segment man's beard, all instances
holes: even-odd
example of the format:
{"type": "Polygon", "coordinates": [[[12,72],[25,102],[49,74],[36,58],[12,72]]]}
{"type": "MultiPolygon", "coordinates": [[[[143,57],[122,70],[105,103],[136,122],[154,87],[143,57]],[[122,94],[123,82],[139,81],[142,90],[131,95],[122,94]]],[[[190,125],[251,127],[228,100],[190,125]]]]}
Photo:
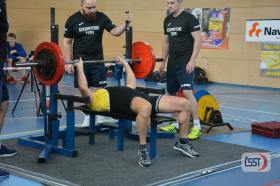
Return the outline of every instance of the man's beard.
{"type": "Polygon", "coordinates": [[[83,15],[86,19],[86,20],[91,22],[96,20],[96,12],[88,14],[83,10],[85,9],[82,9],[82,13],[83,15]]]}

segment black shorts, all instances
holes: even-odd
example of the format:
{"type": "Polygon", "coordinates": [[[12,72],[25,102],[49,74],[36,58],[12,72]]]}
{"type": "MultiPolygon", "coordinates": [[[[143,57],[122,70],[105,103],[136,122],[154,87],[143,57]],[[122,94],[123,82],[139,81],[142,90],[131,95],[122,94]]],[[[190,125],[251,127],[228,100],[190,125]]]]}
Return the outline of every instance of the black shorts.
{"type": "Polygon", "coordinates": [[[152,114],[154,114],[158,113],[158,104],[160,100],[161,96],[150,96],[125,86],[117,86],[115,87],[107,87],[106,89],[108,90],[110,98],[110,112],[118,113],[122,114],[135,115],[135,114],[136,113],[131,110],[131,102],[134,97],[140,97],[145,99],[152,104],[152,114]]]}
{"type": "Polygon", "coordinates": [[[193,88],[194,75],[194,71],[190,74],[189,75],[186,71],[186,62],[191,58],[187,56],[183,56],[178,58],[171,56],[169,56],[167,70],[167,76],[166,74],[167,80],[167,91],[170,93],[175,93],[179,91],[179,89],[186,90],[192,90],[193,88]]]}
{"type": "Polygon", "coordinates": [[[1,65],[0,63],[0,103],[1,103],[5,101],[9,100],[9,96],[7,88],[4,81],[3,65],[2,63],[4,63],[0,61],[1,65]]]}
{"type": "MultiPolygon", "coordinates": [[[[84,71],[88,84],[89,87],[105,87],[106,85],[106,78],[105,69],[105,65],[101,63],[97,64],[84,64],[84,71]]],[[[77,71],[75,67],[74,78],[74,87],[77,88],[78,88],[77,75],[77,71]]]]}

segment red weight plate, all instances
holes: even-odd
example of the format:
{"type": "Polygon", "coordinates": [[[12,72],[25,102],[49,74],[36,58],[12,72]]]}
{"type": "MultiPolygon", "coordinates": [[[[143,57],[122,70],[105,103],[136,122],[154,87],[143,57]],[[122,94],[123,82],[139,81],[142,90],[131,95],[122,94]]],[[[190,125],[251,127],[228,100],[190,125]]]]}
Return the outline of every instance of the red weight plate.
{"type": "Polygon", "coordinates": [[[150,75],[153,71],[155,66],[156,60],[152,47],[148,44],[144,42],[134,42],[132,46],[132,59],[141,59],[141,61],[140,63],[136,63],[133,65],[133,69],[132,69],[134,73],[136,78],[144,78],[150,75]]]}
{"type": "Polygon", "coordinates": [[[64,57],[62,52],[60,48],[57,44],[49,42],[41,42],[36,48],[34,54],[34,62],[37,62],[44,63],[44,60],[42,60],[38,59],[38,54],[46,51],[51,54],[54,58],[54,62],[53,67],[55,71],[54,75],[49,79],[44,78],[44,76],[40,75],[40,73],[38,70],[38,68],[44,68],[44,66],[34,67],[32,67],[35,74],[40,83],[44,85],[54,85],[58,83],[61,79],[63,77],[64,71],[64,57]]]}

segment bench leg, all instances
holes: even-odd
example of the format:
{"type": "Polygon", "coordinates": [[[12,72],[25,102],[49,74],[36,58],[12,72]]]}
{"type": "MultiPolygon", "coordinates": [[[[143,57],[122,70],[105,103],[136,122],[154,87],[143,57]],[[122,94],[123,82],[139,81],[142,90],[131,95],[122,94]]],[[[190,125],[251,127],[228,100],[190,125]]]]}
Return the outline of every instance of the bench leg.
{"type": "Polygon", "coordinates": [[[74,111],[68,111],[67,114],[67,128],[65,132],[65,135],[62,140],[63,144],[62,143],[63,148],[74,150],[75,146],[75,115],[74,111]]]}
{"type": "Polygon", "coordinates": [[[95,123],[95,114],[90,114],[90,126],[89,124],[90,132],[91,132],[89,136],[89,144],[95,144],[95,134],[96,130],[95,123]]]}
{"type": "Polygon", "coordinates": [[[124,132],[125,126],[124,128],[125,124],[125,120],[123,120],[119,119],[118,124],[118,137],[117,146],[117,150],[122,151],[123,151],[124,147],[124,132]]]}
{"type": "Polygon", "coordinates": [[[156,142],[157,138],[157,125],[152,123],[151,122],[150,138],[150,159],[155,159],[156,157],[156,146],[157,140],[156,142]]]}
{"type": "Polygon", "coordinates": [[[110,140],[114,140],[115,135],[115,131],[116,132],[114,128],[109,128],[109,138],[110,140]]]}

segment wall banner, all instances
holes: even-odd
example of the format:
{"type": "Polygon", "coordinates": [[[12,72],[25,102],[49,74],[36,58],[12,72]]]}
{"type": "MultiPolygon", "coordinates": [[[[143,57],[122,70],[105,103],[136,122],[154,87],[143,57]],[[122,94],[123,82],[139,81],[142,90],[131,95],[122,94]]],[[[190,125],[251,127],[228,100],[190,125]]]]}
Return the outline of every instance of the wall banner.
{"type": "Polygon", "coordinates": [[[246,22],[246,26],[245,41],[248,42],[268,42],[272,43],[273,42],[280,43],[280,20],[263,20],[257,19],[259,20],[247,20],[246,22]]]}
{"type": "Polygon", "coordinates": [[[280,77],[280,43],[276,44],[277,43],[262,43],[261,46],[261,60],[260,67],[261,75],[265,77],[280,77]]]}
{"type": "Polygon", "coordinates": [[[194,15],[196,16],[196,17],[199,21],[201,25],[202,38],[203,40],[202,44],[202,48],[207,49],[228,49],[229,36],[230,14],[230,8],[196,8],[192,9],[185,9],[194,15]]]}

